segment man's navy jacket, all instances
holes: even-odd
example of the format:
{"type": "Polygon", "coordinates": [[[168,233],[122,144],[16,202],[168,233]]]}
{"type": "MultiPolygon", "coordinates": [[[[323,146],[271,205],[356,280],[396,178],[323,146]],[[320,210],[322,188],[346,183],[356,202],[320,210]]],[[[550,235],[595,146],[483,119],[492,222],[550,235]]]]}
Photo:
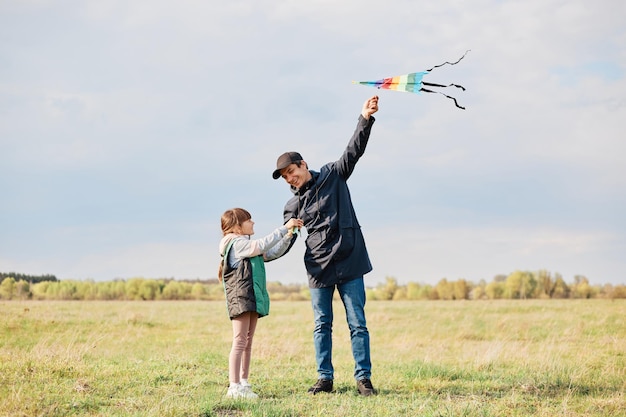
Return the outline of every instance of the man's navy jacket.
{"type": "Polygon", "coordinates": [[[301,218],[307,230],[306,247],[304,260],[311,288],[325,288],[361,277],[372,270],[363,235],[352,203],[347,181],[365,150],[375,118],[371,116],[368,121],[360,115],[356,129],[343,154],[339,160],[324,165],[319,172],[310,170],[312,179],[299,189],[291,187],[294,196],[286,204],[284,210],[284,221],[294,218],[301,218]]]}

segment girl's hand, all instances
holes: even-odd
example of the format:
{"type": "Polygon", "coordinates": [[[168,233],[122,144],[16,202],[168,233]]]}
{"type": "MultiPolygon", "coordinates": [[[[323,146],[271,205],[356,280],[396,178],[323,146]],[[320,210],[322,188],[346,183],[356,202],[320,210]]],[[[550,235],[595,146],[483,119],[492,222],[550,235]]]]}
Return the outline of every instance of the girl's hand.
{"type": "Polygon", "coordinates": [[[300,229],[303,225],[303,221],[300,219],[292,218],[284,225],[287,227],[289,235],[292,235],[295,231],[299,231],[300,229]]]}

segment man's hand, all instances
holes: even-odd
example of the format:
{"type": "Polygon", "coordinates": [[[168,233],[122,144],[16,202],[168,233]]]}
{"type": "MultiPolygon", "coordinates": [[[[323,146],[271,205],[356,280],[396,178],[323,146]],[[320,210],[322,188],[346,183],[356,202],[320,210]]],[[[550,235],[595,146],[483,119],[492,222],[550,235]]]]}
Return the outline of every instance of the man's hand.
{"type": "Polygon", "coordinates": [[[370,116],[378,111],[378,101],[379,97],[377,96],[373,96],[367,100],[366,101],[363,106],[361,115],[368,121],[370,116]]]}

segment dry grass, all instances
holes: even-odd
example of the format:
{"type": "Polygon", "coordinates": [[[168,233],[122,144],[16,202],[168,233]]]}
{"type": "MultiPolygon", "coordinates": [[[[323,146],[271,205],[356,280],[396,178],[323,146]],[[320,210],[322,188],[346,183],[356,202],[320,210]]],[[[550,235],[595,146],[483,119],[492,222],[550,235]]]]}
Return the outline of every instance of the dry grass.
{"type": "Polygon", "coordinates": [[[355,394],[349,337],[341,304],[336,304],[334,362],[336,367],[335,394],[311,397],[305,391],[315,378],[310,302],[273,302],[270,316],[260,320],[255,341],[251,379],[262,398],[258,402],[244,403],[225,399],[231,330],[223,302],[56,302],[28,301],[0,302],[0,415],[14,416],[350,416],[354,415],[489,416],[626,416],[626,301],[584,300],[506,301],[419,301],[369,302],[367,308],[372,347],[373,380],[380,392],[378,396],[365,399],[355,394]]]}

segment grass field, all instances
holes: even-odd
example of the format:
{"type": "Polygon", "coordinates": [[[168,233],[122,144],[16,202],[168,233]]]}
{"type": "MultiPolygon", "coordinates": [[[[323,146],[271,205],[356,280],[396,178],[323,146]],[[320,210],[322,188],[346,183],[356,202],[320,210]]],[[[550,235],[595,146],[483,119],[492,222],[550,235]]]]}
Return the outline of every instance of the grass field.
{"type": "Polygon", "coordinates": [[[366,308],[372,348],[373,381],[380,394],[365,399],[356,395],[347,327],[341,304],[336,304],[334,341],[335,393],[310,396],[305,391],[316,379],[312,335],[312,314],[309,302],[273,302],[270,316],[258,322],[250,380],[261,398],[255,402],[224,399],[228,383],[227,361],[231,340],[231,329],[223,302],[72,302],[0,301],[0,416],[452,416],[626,416],[626,301],[586,300],[506,301],[417,301],[369,302],[366,308]]]}

